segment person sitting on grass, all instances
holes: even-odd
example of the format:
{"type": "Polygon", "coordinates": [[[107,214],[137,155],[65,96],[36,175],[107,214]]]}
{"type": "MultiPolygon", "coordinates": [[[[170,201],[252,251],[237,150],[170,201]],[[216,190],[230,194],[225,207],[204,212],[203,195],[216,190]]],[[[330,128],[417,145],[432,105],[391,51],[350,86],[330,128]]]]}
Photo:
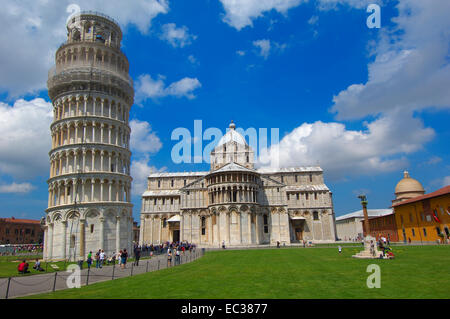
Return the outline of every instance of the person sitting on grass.
{"type": "Polygon", "coordinates": [[[36,261],[33,267],[33,269],[37,270],[38,271],[44,271],[44,270],[41,266],[41,264],[39,260],[40,259],[36,259],[36,261]]]}
{"type": "Polygon", "coordinates": [[[26,261],[27,260],[23,260],[22,263],[19,264],[18,268],[18,272],[21,274],[29,273],[28,269],[29,265],[26,261]]]}

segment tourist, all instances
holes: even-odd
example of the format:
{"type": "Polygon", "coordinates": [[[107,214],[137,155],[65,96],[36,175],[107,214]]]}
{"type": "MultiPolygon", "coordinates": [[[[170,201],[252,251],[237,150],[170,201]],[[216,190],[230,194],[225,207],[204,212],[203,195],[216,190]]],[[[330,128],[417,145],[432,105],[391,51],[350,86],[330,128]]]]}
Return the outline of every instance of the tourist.
{"type": "Polygon", "coordinates": [[[281,242],[277,241],[277,248],[280,248],[280,243],[281,242]]]}
{"type": "Polygon", "coordinates": [[[180,249],[176,249],[176,260],[175,264],[178,264],[179,266],[180,262],[180,249]]]}
{"type": "Polygon", "coordinates": [[[225,240],[223,240],[222,244],[222,248],[225,249],[225,240]]]}
{"type": "Polygon", "coordinates": [[[29,273],[28,269],[29,265],[26,261],[27,260],[23,260],[18,266],[18,272],[21,274],[29,273]]]}
{"type": "Polygon", "coordinates": [[[172,254],[170,249],[168,249],[168,253],[167,257],[168,267],[172,266],[171,265],[172,258],[172,254]]]}
{"type": "Polygon", "coordinates": [[[121,265],[121,256],[123,252],[121,249],[117,254],[117,256],[118,264],[121,265]]]}
{"type": "Polygon", "coordinates": [[[138,266],[139,264],[139,260],[141,255],[141,251],[139,247],[136,247],[134,252],[135,258],[135,266],[138,266]]]}
{"type": "Polygon", "coordinates": [[[342,252],[342,248],[339,244],[338,248],[339,254],[342,252]]]}
{"type": "Polygon", "coordinates": [[[96,268],[99,268],[100,264],[99,265],[100,261],[100,254],[101,250],[99,249],[98,253],[97,251],[95,257],[96,264],[96,268]]]}
{"type": "Polygon", "coordinates": [[[87,257],[87,263],[88,269],[90,269],[92,262],[92,251],[90,251],[87,257]]]}
{"type": "Polygon", "coordinates": [[[121,255],[121,268],[124,269],[126,268],[126,264],[128,256],[128,254],[126,250],[127,249],[124,249],[121,255]]]}
{"type": "Polygon", "coordinates": [[[40,259],[36,259],[35,266],[34,264],[33,269],[37,270],[38,271],[44,271],[44,270],[41,266],[41,264],[39,260],[40,259]]]}
{"type": "Polygon", "coordinates": [[[105,256],[104,250],[101,250],[100,254],[99,255],[100,264],[100,268],[102,268],[103,262],[104,264],[105,256]]]}

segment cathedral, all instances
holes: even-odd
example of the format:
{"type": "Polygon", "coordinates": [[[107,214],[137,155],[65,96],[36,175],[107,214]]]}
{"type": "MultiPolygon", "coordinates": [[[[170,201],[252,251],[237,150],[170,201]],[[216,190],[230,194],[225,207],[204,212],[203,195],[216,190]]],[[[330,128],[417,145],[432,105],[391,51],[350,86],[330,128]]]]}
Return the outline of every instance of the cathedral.
{"type": "Polygon", "coordinates": [[[243,136],[235,130],[235,124],[231,123],[228,130],[211,153],[210,160],[210,171],[195,172],[153,173],[148,177],[148,187],[142,196],[142,204],[140,230],[140,244],[157,244],[175,241],[186,241],[194,243],[201,247],[221,247],[223,242],[228,247],[244,247],[275,244],[288,245],[309,241],[316,243],[325,243],[334,242],[336,238],[332,194],[324,182],[323,171],[320,167],[294,167],[275,170],[267,169],[254,169],[254,152],[243,136]]]}

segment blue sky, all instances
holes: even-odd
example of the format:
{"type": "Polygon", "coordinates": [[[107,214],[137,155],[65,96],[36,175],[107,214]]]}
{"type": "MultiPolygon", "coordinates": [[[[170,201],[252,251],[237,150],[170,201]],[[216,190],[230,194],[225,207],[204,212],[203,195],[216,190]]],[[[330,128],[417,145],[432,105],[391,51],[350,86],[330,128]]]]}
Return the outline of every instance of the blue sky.
{"type": "Polygon", "coordinates": [[[175,164],[171,158],[171,149],[178,142],[171,140],[171,132],[179,126],[194,132],[194,120],[202,120],[203,128],[218,127],[224,132],[231,119],[241,128],[279,128],[280,148],[282,166],[322,165],[326,183],[333,193],[336,216],[360,209],[358,193],[367,193],[370,208],[389,208],[397,182],[406,168],[430,192],[450,183],[449,146],[450,96],[447,89],[450,83],[449,60],[450,26],[444,12],[449,12],[449,1],[424,2],[417,0],[393,1],[325,0],[312,1],[290,0],[251,0],[236,2],[225,0],[169,1],[146,0],[104,7],[101,1],[71,1],[13,4],[7,1],[0,1],[6,9],[0,15],[1,20],[8,24],[2,27],[1,43],[9,42],[0,52],[0,65],[6,72],[0,76],[0,176],[1,217],[41,218],[47,205],[48,152],[51,148],[49,131],[51,104],[44,84],[56,49],[65,39],[64,22],[68,15],[66,8],[70,3],[78,4],[82,10],[102,11],[119,21],[124,32],[122,47],[130,62],[130,74],[135,82],[136,99],[130,114],[132,133],[132,162],[134,218],[139,221],[141,195],[146,176],[153,170],[180,171],[208,170],[208,164],[175,164]],[[366,24],[368,4],[373,2],[381,5],[381,29],[369,29],[366,24]],[[19,17],[23,18],[14,31],[11,26],[19,17]]]}

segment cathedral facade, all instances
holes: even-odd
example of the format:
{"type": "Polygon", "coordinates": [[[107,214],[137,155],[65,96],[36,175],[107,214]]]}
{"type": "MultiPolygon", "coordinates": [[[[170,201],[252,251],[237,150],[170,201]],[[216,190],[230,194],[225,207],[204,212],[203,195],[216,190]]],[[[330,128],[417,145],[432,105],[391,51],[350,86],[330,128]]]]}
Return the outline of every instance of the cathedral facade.
{"type": "Polygon", "coordinates": [[[175,241],[186,241],[194,243],[201,247],[220,247],[224,241],[227,247],[267,245],[282,244],[288,245],[308,241],[319,243],[334,242],[336,238],[332,194],[324,183],[323,170],[319,167],[295,167],[276,170],[254,168],[254,152],[246,142],[244,137],[235,130],[235,124],[231,123],[229,129],[212,152],[210,157],[211,165],[210,171],[181,173],[152,173],[148,178],[148,187],[142,196],[142,204],[140,230],[140,244],[157,244],[175,241]]]}

